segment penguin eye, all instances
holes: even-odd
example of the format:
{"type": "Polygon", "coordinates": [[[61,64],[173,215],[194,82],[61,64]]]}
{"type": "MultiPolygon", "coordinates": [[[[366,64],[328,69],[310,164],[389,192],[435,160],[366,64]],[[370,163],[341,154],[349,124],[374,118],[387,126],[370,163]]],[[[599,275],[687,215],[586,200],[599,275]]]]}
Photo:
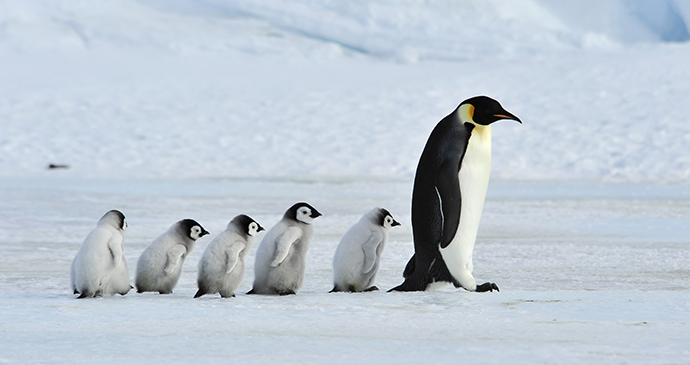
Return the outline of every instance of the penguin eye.
{"type": "Polygon", "coordinates": [[[253,223],[251,224],[250,225],[250,231],[256,230],[257,228],[255,224],[253,223]]]}

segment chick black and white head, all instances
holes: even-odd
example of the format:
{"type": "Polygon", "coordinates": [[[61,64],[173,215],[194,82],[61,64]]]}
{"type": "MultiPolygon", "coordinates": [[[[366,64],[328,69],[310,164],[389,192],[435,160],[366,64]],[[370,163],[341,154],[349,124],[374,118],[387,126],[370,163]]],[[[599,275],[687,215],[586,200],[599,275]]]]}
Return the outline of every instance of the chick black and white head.
{"type": "Polygon", "coordinates": [[[120,230],[125,231],[128,225],[127,224],[126,218],[123,213],[118,210],[109,210],[99,221],[99,223],[104,222],[109,224],[120,230]]]}
{"type": "Polygon", "coordinates": [[[263,231],[264,229],[260,224],[250,217],[246,215],[242,214],[235,217],[231,222],[244,234],[250,236],[255,236],[259,232],[263,231]]]}
{"type": "Polygon", "coordinates": [[[178,228],[180,233],[194,241],[206,235],[210,233],[204,229],[199,223],[194,220],[190,219],[184,219],[178,222],[178,228]]]}
{"type": "Polygon", "coordinates": [[[458,106],[458,110],[460,118],[463,123],[470,123],[476,126],[487,126],[499,120],[508,119],[522,123],[518,117],[505,110],[498,101],[486,96],[476,96],[464,101],[458,106]]]}
{"type": "Polygon", "coordinates": [[[295,204],[285,212],[284,218],[290,219],[307,224],[311,224],[314,219],[322,215],[321,213],[317,211],[314,207],[305,202],[300,202],[295,204]]]}
{"type": "Polygon", "coordinates": [[[383,227],[388,230],[395,226],[400,226],[401,224],[395,220],[390,212],[383,208],[377,208],[378,210],[376,215],[376,219],[377,223],[383,227]]]}

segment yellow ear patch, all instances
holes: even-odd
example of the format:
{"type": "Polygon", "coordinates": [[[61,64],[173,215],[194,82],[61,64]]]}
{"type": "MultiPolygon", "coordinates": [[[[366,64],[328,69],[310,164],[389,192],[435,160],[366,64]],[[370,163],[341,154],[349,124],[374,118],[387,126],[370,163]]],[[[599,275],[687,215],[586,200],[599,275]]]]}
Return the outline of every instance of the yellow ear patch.
{"type": "Polygon", "coordinates": [[[468,109],[468,113],[471,120],[473,120],[473,119],[475,108],[474,106],[470,104],[468,109]]]}

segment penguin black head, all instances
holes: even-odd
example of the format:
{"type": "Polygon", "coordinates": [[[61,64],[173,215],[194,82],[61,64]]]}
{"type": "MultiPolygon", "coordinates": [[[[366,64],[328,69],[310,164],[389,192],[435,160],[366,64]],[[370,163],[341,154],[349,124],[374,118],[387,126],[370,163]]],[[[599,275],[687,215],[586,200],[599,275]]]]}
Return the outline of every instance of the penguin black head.
{"type": "Polygon", "coordinates": [[[264,228],[258,224],[255,220],[246,215],[242,214],[235,217],[232,221],[245,235],[254,236],[259,232],[264,230],[264,228]]]}
{"type": "Polygon", "coordinates": [[[378,208],[378,224],[385,228],[391,229],[389,228],[396,226],[400,226],[401,224],[394,219],[391,213],[387,210],[383,208],[378,208]]]}
{"type": "Polygon", "coordinates": [[[487,126],[499,120],[508,119],[522,123],[518,117],[507,111],[503,108],[499,102],[486,96],[476,96],[462,102],[458,108],[460,112],[460,118],[463,123],[472,123],[476,125],[487,126]]]}
{"type": "Polygon", "coordinates": [[[194,220],[190,219],[183,219],[177,223],[181,233],[184,235],[195,241],[205,235],[210,233],[204,229],[199,223],[194,220]]]}
{"type": "Polygon", "coordinates": [[[118,210],[109,210],[98,222],[107,222],[117,228],[123,231],[127,228],[127,224],[126,219],[123,213],[118,210]]]}
{"type": "Polygon", "coordinates": [[[295,220],[304,223],[309,224],[316,218],[322,215],[322,214],[309,204],[305,202],[300,202],[295,204],[285,212],[284,218],[295,220]]]}

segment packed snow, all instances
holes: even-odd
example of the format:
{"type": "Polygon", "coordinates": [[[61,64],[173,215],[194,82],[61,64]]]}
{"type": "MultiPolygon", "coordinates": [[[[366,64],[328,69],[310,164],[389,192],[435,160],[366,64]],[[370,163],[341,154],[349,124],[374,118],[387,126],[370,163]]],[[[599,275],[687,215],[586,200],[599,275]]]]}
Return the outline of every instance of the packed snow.
{"type": "Polygon", "coordinates": [[[0,0],[0,313],[0,363],[354,363],[690,363],[690,191],[690,116],[689,0],[347,1],[122,0],[117,2],[0,0]],[[524,123],[505,121],[494,124],[492,177],[474,255],[475,278],[498,283],[499,293],[472,293],[448,287],[427,293],[385,293],[402,282],[402,270],[413,252],[410,218],[411,187],[417,161],[432,127],[466,98],[481,94],[492,96],[524,123]],[[209,295],[195,300],[197,264],[207,244],[236,214],[247,214],[269,229],[296,201],[307,201],[324,214],[314,222],[315,236],[308,253],[305,285],[294,297],[249,296],[258,234],[236,299],[209,295]],[[76,300],[69,289],[69,265],[87,234],[110,208],[126,214],[125,253],[133,279],[137,258],[148,244],[180,218],[195,218],[212,234],[197,241],[173,295],[143,294],[76,300]],[[332,287],[332,258],[341,236],[374,206],[386,207],[403,226],[392,228],[376,283],[383,291],[357,294],[327,293],[332,287]],[[50,163],[68,168],[47,169],[50,163]]]}

